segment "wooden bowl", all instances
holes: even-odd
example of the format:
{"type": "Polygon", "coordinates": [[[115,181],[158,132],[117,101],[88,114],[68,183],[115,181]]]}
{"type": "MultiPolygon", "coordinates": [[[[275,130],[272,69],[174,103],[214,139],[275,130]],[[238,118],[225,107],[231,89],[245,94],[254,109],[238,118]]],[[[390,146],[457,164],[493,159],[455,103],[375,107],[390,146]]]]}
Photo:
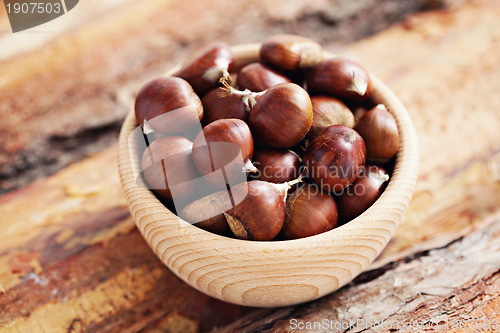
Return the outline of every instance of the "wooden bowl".
{"type": "MultiPolygon", "coordinates": [[[[130,211],[142,235],[153,251],[174,274],[196,289],[220,300],[247,306],[270,307],[285,306],[310,301],[331,293],[349,282],[369,266],[385,247],[395,231],[411,198],[417,180],[418,156],[417,136],[409,115],[400,101],[381,81],[372,75],[373,87],[377,102],[385,104],[397,121],[400,138],[400,145],[393,174],[386,189],[374,205],[357,218],[338,228],[312,237],[286,241],[248,241],[229,238],[210,233],[194,226],[175,215],[163,205],[148,189],[137,184],[135,176],[140,164],[140,153],[136,144],[129,139],[131,132],[139,126],[134,117],[134,112],[130,112],[124,121],[119,140],[119,173],[130,211]]],[[[233,46],[238,67],[258,60],[259,44],[233,46]]],[[[326,57],[334,56],[325,52],[326,57]]],[[[177,68],[166,74],[175,72],[177,68]]]]}

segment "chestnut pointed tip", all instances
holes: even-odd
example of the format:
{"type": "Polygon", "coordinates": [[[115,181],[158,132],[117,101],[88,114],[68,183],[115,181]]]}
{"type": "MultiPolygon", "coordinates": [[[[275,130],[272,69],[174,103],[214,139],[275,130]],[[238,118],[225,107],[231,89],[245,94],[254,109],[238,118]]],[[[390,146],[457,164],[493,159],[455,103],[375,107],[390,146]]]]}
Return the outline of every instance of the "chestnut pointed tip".
{"type": "Polygon", "coordinates": [[[299,177],[293,180],[283,183],[273,183],[271,184],[277,188],[277,189],[283,193],[283,199],[285,204],[288,196],[288,191],[295,185],[303,182],[304,175],[304,171],[299,177]]]}
{"type": "Polygon", "coordinates": [[[285,204],[288,196],[288,192],[291,187],[291,185],[289,185],[289,182],[284,182],[286,183],[273,184],[274,187],[283,194],[283,201],[285,204]]]}
{"type": "Polygon", "coordinates": [[[230,59],[224,58],[217,58],[215,61],[215,65],[206,70],[207,71],[203,74],[203,78],[208,81],[214,83],[219,81],[223,78],[227,79],[230,75],[228,71],[228,70],[230,63],[230,59]]]}
{"type": "Polygon", "coordinates": [[[373,176],[380,182],[380,184],[386,183],[385,182],[389,181],[390,177],[387,173],[379,174],[381,173],[377,173],[373,176]]]}
{"type": "Polygon", "coordinates": [[[347,142],[352,143],[356,140],[356,138],[354,132],[355,131],[346,131],[344,134],[344,138],[347,142]]]}
{"type": "Polygon", "coordinates": [[[257,167],[250,161],[252,160],[247,160],[243,167],[243,172],[246,173],[250,172],[251,173],[255,173],[259,171],[257,167]]]}
{"type": "Polygon", "coordinates": [[[360,96],[364,96],[366,93],[368,89],[368,83],[366,80],[360,79],[356,77],[355,72],[353,72],[352,79],[352,85],[349,90],[359,95],[360,96]]]}

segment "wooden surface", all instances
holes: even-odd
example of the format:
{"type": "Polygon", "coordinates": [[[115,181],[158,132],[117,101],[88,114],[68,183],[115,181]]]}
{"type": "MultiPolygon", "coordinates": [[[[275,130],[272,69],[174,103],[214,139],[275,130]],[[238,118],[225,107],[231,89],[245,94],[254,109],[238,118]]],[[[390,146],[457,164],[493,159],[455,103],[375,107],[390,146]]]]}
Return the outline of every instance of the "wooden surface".
{"type": "MultiPolygon", "coordinates": [[[[345,285],[369,266],[385,247],[399,224],[414,191],[418,173],[418,141],[413,124],[405,108],[389,88],[376,77],[371,77],[371,88],[375,104],[383,103],[395,118],[399,133],[399,150],[389,184],[382,195],[368,211],[350,222],[329,232],[299,240],[276,242],[245,241],[214,235],[191,225],[164,207],[148,188],[138,184],[141,157],[145,144],[140,126],[136,121],[134,111],[128,114],[120,134],[118,160],[120,177],[131,213],[140,231],[151,248],[172,272],[195,288],[215,298],[236,304],[257,307],[276,307],[308,302],[330,293],[345,285]],[[133,135],[139,130],[139,138],[133,135]]],[[[238,68],[259,60],[260,44],[243,44],[232,48],[238,68]]],[[[324,57],[331,58],[335,56],[325,52],[324,57]]]]}
{"type": "MultiPolygon", "coordinates": [[[[197,43],[219,37],[233,43],[259,40],[268,33],[302,28],[333,51],[353,57],[388,84],[404,102],[416,126],[421,150],[420,178],[415,194],[403,221],[385,251],[367,272],[338,292],[314,302],[294,307],[266,310],[230,305],[199,293],[170,273],[148,248],[130,218],[118,180],[115,145],[56,172],[0,197],[0,332],[68,332],[91,331],[132,332],[194,332],[198,331],[283,332],[292,331],[290,320],[355,320],[442,324],[435,331],[449,331],[442,323],[477,323],[477,319],[500,320],[499,271],[500,142],[498,138],[500,127],[500,22],[500,1],[496,0],[465,1],[456,7],[417,14],[374,36],[345,47],[327,33],[334,27],[307,20],[308,14],[289,14],[291,18],[304,17],[297,23],[281,16],[253,26],[254,32],[235,25],[231,15],[240,4],[227,5],[224,19],[200,3],[190,9],[179,2],[167,2],[160,12],[156,1],[149,1],[139,16],[138,7],[115,1],[119,8],[110,15],[91,14],[91,24],[83,24],[88,17],[73,20],[64,33],[54,33],[42,42],[14,48],[1,48],[0,101],[2,157],[3,189],[20,186],[43,174],[36,166],[51,171],[114,142],[102,132],[111,132],[115,138],[128,103],[117,91],[136,89],[150,73],[176,62],[197,43]],[[198,28],[186,18],[203,9],[207,29],[198,28]],[[177,14],[178,23],[150,19],[162,16],[166,11],[177,14]],[[55,64],[58,58],[72,60],[72,70],[55,64]],[[62,91],[50,88],[53,82],[61,82],[62,91]],[[22,170],[35,170],[28,178],[22,170]],[[220,17],[220,21],[210,23],[210,17],[220,17]],[[84,144],[100,140],[99,146],[84,144]],[[183,33],[175,27],[184,23],[183,33]],[[71,149],[80,155],[66,155],[71,149]],[[69,79],[74,74],[79,80],[69,79]]],[[[262,15],[261,7],[241,13],[247,19],[262,15]]],[[[1,45],[17,45],[11,37],[2,34],[1,45]]],[[[228,1],[215,2],[213,8],[219,9],[228,1]]],[[[450,331],[472,332],[470,327],[450,331]]],[[[381,326],[375,331],[389,331],[381,326]]]]}
{"type": "Polygon", "coordinates": [[[328,1],[319,1],[313,5],[302,1],[287,2],[271,0],[237,1],[217,0],[208,1],[192,0],[148,0],[139,2],[130,0],[115,0],[111,1],[85,0],[64,16],[28,32],[11,34],[4,6],[0,6],[0,59],[2,67],[0,85],[0,133],[0,193],[25,185],[89,154],[101,151],[117,140],[118,132],[130,103],[122,92],[139,87],[154,73],[168,69],[198,48],[213,40],[223,40],[232,45],[262,41],[268,34],[284,32],[298,33],[313,37],[322,44],[337,47],[374,33],[401,19],[407,13],[426,5],[427,0],[385,0],[374,2],[362,0],[336,0],[333,8],[328,1]],[[358,19],[355,14],[363,15],[365,19],[358,19]]]}

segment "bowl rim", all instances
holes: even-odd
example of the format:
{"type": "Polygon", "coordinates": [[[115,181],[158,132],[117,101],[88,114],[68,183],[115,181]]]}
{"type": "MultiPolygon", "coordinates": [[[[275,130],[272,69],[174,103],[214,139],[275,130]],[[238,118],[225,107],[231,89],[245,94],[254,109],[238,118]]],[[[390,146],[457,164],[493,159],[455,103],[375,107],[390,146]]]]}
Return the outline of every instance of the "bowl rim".
{"type": "MultiPolygon", "coordinates": [[[[258,251],[264,248],[272,248],[276,250],[286,250],[292,247],[296,249],[298,243],[303,247],[314,246],[317,241],[336,237],[349,232],[360,227],[367,228],[366,222],[375,211],[391,206],[396,202],[403,205],[403,211],[407,207],[415,187],[418,175],[419,152],[417,135],[411,119],[405,107],[388,87],[377,77],[370,73],[374,98],[378,102],[384,104],[396,120],[400,139],[400,147],[396,157],[393,173],[385,190],[375,203],[359,216],[345,224],[326,232],[312,236],[293,240],[263,241],[244,240],[217,235],[199,228],[180,218],[163,205],[149,189],[138,186],[130,171],[132,162],[128,138],[131,131],[139,126],[135,119],[134,110],[129,111],[121,128],[118,145],[119,154],[118,161],[120,179],[130,209],[129,194],[131,188],[143,198],[157,203],[154,207],[155,211],[175,218],[180,227],[184,227],[193,232],[213,238],[219,238],[238,247],[243,244],[258,251]]],[[[260,43],[235,45],[231,47],[236,60],[235,71],[248,63],[258,61],[258,51],[260,47],[260,43]]],[[[176,72],[182,65],[177,65],[162,75],[168,76],[176,72]]],[[[325,59],[334,58],[339,56],[324,50],[323,55],[325,59]]],[[[134,221],[138,222],[134,215],[134,221]]]]}

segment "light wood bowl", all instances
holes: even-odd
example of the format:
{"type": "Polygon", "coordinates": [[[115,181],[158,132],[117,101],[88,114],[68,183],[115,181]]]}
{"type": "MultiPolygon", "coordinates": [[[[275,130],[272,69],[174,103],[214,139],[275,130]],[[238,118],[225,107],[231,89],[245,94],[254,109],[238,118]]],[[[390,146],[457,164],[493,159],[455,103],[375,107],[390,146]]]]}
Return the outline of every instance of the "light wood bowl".
{"type": "MultiPolygon", "coordinates": [[[[129,134],[139,126],[132,111],[128,114],[122,128],[119,140],[119,173],[130,211],[142,235],[151,248],[167,267],[181,279],[196,289],[220,300],[248,306],[269,307],[285,306],[313,300],[335,291],[352,280],[372,263],[385,247],[395,231],[409,203],[417,180],[418,154],[417,136],[411,120],[405,108],[395,95],[378,79],[372,75],[373,86],[377,102],[385,104],[397,121],[400,138],[400,147],[391,179],[386,189],[374,205],[357,218],[338,228],[312,237],[287,241],[248,241],[229,238],[210,233],[194,226],[175,215],[169,210],[147,189],[138,185],[134,176],[133,167],[136,171],[140,162],[140,154],[133,142],[129,144],[129,134]]],[[[239,67],[258,60],[259,43],[232,47],[239,67]]],[[[325,57],[333,57],[330,53],[325,53],[325,57]]],[[[175,72],[176,68],[166,74],[175,72]]]]}

